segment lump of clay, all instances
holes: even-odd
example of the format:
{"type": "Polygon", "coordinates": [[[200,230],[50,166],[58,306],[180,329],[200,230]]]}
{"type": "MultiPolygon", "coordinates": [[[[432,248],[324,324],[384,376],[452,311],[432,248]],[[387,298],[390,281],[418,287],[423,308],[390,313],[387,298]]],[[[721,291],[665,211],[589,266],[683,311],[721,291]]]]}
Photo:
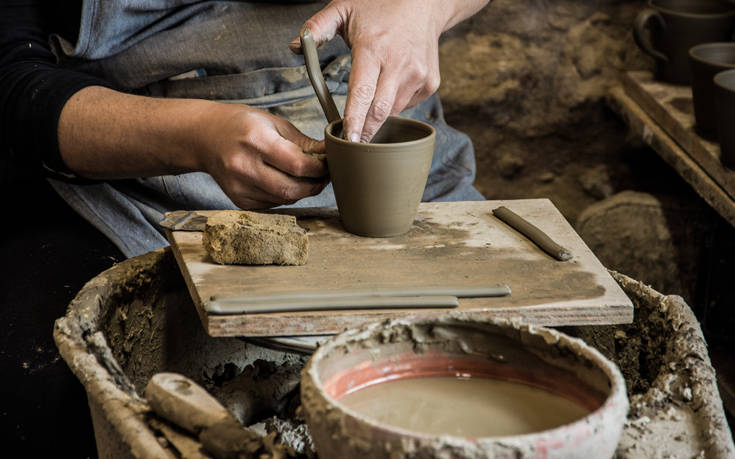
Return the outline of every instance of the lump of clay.
{"type": "Polygon", "coordinates": [[[221,264],[238,264],[261,265],[269,264],[288,265],[302,265],[306,263],[308,255],[308,237],[305,229],[296,224],[296,217],[277,214],[264,214],[245,211],[228,210],[217,212],[208,217],[203,236],[203,244],[207,252],[214,261],[221,264]]]}

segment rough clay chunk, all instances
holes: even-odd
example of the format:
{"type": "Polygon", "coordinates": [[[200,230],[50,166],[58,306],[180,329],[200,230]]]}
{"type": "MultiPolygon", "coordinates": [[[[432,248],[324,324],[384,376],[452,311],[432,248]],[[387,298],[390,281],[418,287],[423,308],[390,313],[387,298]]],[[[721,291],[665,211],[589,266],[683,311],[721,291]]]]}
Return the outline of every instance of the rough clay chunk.
{"type": "Polygon", "coordinates": [[[264,214],[252,212],[230,210],[232,211],[220,211],[208,217],[203,237],[203,244],[210,257],[216,262],[222,264],[238,264],[261,265],[269,264],[288,265],[302,265],[306,263],[308,255],[308,237],[305,229],[299,226],[293,216],[274,214],[264,214]]]}

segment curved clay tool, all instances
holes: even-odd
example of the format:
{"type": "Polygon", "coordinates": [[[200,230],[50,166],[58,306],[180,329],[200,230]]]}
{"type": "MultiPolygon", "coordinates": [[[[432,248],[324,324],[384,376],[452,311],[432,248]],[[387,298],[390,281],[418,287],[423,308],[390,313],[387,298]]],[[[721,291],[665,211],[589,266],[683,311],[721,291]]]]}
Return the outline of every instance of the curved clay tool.
{"type": "Polygon", "coordinates": [[[502,206],[492,211],[495,216],[525,236],[547,253],[560,261],[566,261],[572,259],[572,253],[567,249],[561,246],[555,242],[544,232],[507,208],[502,206]]]}
{"type": "Polygon", "coordinates": [[[233,314],[251,314],[276,313],[302,311],[320,311],[368,309],[394,309],[455,308],[459,306],[457,296],[436,296],[379,297],[343,297],[323,299],[308,299],[284,301],[268,301],[257,303],[240,303],[212,301],[203,307],[208,313],[224,315],[233,314]]]}
{"type": "Polygon", "coordinates": [[[308,28],[304,28],[300,36],[301,48],[304,55],[308,75],[327,119],[330,123],[337,120],[341,119],[339,112],[323,77],[320,66],[316,46],[312,34],[308,28]]]}

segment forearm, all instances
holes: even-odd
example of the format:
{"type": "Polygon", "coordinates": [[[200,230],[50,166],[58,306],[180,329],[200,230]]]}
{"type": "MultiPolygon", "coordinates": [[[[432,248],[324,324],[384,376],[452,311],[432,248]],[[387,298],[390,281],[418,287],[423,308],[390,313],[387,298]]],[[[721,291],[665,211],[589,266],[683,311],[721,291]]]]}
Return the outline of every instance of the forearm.
{"type": "Polygon", "coordinates": [[[73,95],[62,110],[58,126],[59,147],[63,161],[71,171],[82,177],[97,179],[120,179],[201,171],[209,173],[236,205],[242,208],[261,208],[290,203],[307,196],[318,194],[326,184],[327,169],[323,161],[305,151],[320,151],[322,144],[304,135],[285,120],[249,106],[194,99],[161,99],[131,95],[96,86],[90,86],[73,95]]]}
{"type": "Polygon", "coordinates": [[[206,112],[214,102],[190,99],[157,99],[127,94],[97,86],[90,86],[74,94],[63,107],[58,125],[58,139],[62,160],[71,171],[82,177],[97,179],[113,179],[183,173],[202,169],[198,139],[202,137],[201,130],[205,128],[206,112]]]}

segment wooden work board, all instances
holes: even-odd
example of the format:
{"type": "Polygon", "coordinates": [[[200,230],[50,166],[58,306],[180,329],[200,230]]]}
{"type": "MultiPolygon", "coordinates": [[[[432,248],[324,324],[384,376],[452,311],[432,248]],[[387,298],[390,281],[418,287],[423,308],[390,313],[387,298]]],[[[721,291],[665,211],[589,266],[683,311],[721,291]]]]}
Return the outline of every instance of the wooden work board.
{"type": "Polygon", "coordinates": [[[436,203],[421,203],[413,228],[405,235],[389,238],[366,238],[344,232],[335,207],[279,210],[297,217],[299,224],[309,230],[309,259],[305,266],[263,266],[219,265],[211,260],[203,247],[201,231],[167,231],[175,255],[206,331],[212,336],[289,336],[330,334],[371,321],[390,318],[443,314],[447,309],[407,309],[320,311],[256,314],[217,315],[207,313],[205,306],[212,296],[261,296],[292,291],[313,291],[447,285],[483,285],[505,283],[512,289],[511,296],[494,298],[460,298],[459,310],[497,317],[518,317],[539,325],[573,325],[631,323],[634,306],[607,271],[551,202],[545,199],[436,203]],[[541,229],[573,253],[573,259],[562,263],[548,255],[526,238],[492,215],[492,209],[504,205],[541,229]]]}

